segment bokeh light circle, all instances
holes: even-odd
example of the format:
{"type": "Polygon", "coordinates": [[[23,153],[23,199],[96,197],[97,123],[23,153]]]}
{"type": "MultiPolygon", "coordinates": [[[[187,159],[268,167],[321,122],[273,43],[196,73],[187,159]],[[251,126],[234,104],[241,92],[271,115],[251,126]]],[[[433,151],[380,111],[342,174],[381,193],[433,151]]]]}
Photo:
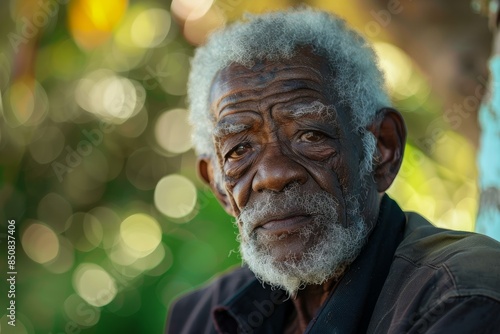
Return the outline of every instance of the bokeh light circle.
{"type": "Polygon", "coordinates": [[[22,235],[22,241],[21,239],[22,246],[26,254],[34,261],[43,264],[53,260],[58,255],[59,249],[59,241],[57,236],[52,229],[44,224],[35,222],[28,226],[22,235]]]}
{"type": "Polygon", "coordinates": [[[77,102],[81,107],[89,112],[94,114],[109,122],[120,124],[138,113],[144,104],[146,94],[144,88],[138,83],[127,78],[120,76],[109,70],[105,69],[100,69],[88,74],[88,75],[80,80],[76,88],[75,96],[77,102]]]}
{"type": "Polygon", "coordinates": [[[73,276],[73,285],[79,296],[89,304],[98,307],[106,305],[113,300],[117,293],[117,290],[115,280],[101,267],[95,264],[87,263],[83,263],[75,269],[73,276]]]}
{"type": "Polygon", "coordinates": [[[181,218],[186,216],[192,212],[195,207],[197,199],[197,195],[196,188],[190,180],[180,175],[172,174],[161,179],[156,186],[154,194],[154,203],[158,210],[167,216],[173,218],[181,218]]]}
{"type": "Polygon", "coordinates": [[[120,226],[120,236],[125,246],[135,253],[136,253],[138,257],[143,257],[154,251],[161,241],[162,235],[162,231],[158,222],[151,216],[144,214],[133,214],[123,221],[120,226]]]}
{"type": "Polygon", "coordinates": [[[158,143],[161,147],[169,152],[176,153],[176,154],[183,153],[190,149],[193,146],[190,139],[191,135],[191,129],[188,120],[188,112],[184,109],[173,109],[162,114],[155,123],[155,137],[158,143]]]}
{"type": "Polygon", "coordinates": [[[131,39],[136,46],[147,48],[156,47],[164,40],[170,30],[171,20],[170,15],[165,9],[153,8],[144,11],[139,14],[134,21],[131,28],[131,39]]]}
{"type": "Polygon", "coordinates": [[[183,21],[185,21],[188,17],[199,18],[205,15],[212,6],[215,0],[173,0],[171,4],[171,9],[173,13],[183,21]]]}

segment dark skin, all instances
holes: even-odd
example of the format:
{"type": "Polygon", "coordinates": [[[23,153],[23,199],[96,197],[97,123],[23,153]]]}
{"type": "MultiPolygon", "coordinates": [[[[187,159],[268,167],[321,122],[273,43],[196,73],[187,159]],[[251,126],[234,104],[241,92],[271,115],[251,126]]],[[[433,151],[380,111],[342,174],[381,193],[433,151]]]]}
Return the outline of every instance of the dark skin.
{"type": "MultiPolygon", "coordinates": [[[[199,158],[198,164],[200,176],[209,184],[219,200],[229,214],[236,218],[244,207],[257,201],[264,190],[279,193],[292,183],[298,183],[302,193],[312,193],[322,190],[327,192],[338,200],[339,223],[346,227],[351,224],[346,215],[346,193],[353,189],[361,189],[359,166],[363,156],[361,138],[351,130],[349,114],[326,93],[324,75],[329,69],[324,59],[306,50],[301,50],[289,60],[257,62],[251,69],[235,63],[220,71],[214,80],[210,96],[211,108],[216,124],[215,150],[217,157],[212,159],[205,157],[199,158]],[[328,113],[314,113],[297,116],[296,112],[316,102],[329,106],[336,106],[328,113]],[[223,173],[223,185],[217,186],[214,181],[214,164],[218,164],[223,173]],[[237,131],[224,131],[229,126],[237,131]]],[[[401,164],[406,136],[404,121],[397,111],[387,108],[379,111],[375,121],[367,128],[377,138],[377,148],[374,171],[367,178],[368,189],[362,190],[364,199],[362,214],[370,230],[375,224],[382,195],[395,178],[401,164]]],[[[312,217],[303,212],[284,212],[252,224],[252,233],[273,235],[288,234],[286,238],[270,241],[272,255],[279,261],[290,257],[299,258],[317,239],[313,236],[306,243],[294,231],[311,222],[312,217]]],[[[285,333],[302,333],[317,311],[336,287],[337,280],[331,279],[320,285],[310,285],[299,291],[292,299],[295,309],[285,328],[285,333]]]]}

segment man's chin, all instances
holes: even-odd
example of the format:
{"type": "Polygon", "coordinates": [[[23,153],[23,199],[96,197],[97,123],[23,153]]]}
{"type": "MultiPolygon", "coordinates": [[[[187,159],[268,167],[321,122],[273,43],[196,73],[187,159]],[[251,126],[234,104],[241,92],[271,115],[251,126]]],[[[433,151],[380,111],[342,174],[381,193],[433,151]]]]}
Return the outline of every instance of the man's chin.
{"type": "MultiPolygon", "coordinates": [[[[266,256],[262,257],[258,256],[255,258],[244,259],[244,261],[259,280],[271,286],[271,287],[285,290],[291,296],[295,296],[299,288],[304,284],[301,279],[295,275],[284,265],[284,261],[280,259],[277,259],[271,256],[266,256]]],[[[286,263],[292,263],[296,266],[300,261],[296,259],[287,259],[286,263]]]]}
{"type": "Polygon", "coordinates": [[[258,255],[252,258],[244,259],[244,261],[259,280],[273,287],[285,290],[291,297],[295,297],[299,290],[309,285],[318,285],[323,283],[332,278],[340,278],[347,267],[348,263],[343,263],[322,268],[310,266],[310,259],[305,259],[300,256],[294,256],[291,254],[284,258],[278,257],[274,257],[270,255],[258,255]]]}
{"type": "Polygon", "coordinates": [[[260,238],[258,234],[252,238],[241,243],[240,250],[244,261],[254,273],[258,279],[271,285],[286,290],[291,296],[295,296],[299,288],[308,285],[321,284],[330,279],[342,276],[347,266],[356,258],[364,243],[366,232],[363,221],[359,219],[357,224],[347,229],[334,225],[322,233],[312,233],[306,236],[302,234],[290,234],[281,238],[273,239],[260,238]]]}
{"type": "Polygon", "coordinates": [[[331,276],[332,268],[319,272],[311,265],[310,250],[298,236],[288,236],[280,240],[268,241],[265,246],[257,247],[253,245],[241,245],[240,250],[244,261],[254,273],[258,279],[274,287],[286,290],[291,296],[295,296],[300,287],[310,284],[319,284],[331,276]],[[309,257],[304,255],[309,253],[309,257]]]}

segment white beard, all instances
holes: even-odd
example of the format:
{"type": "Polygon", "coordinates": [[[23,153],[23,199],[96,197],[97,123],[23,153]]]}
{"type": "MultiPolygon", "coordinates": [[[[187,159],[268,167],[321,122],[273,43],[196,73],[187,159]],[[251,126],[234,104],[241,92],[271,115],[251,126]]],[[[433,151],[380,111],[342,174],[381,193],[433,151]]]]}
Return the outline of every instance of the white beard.
{"type": "Polygon", "coordinates": [[[321,284],[331,278],[341,277],[346,268],[357,256],[361,250],[366,240],[367,230],[364,219],[360,213],[357,197],[351,196],[346,201],[346,212],[348,227],[343,227],[339,222],[337,209],[338,203],[330,194],[324,191],[313,194],[301,195],[297,183],[280,193],[268,191],[263,193],[258,202],[244,208],[238,218],[237,222],[241,228],[240,243],[240,250],[243,260],[255,274],[258,279],[276,288],[281,288],[285,290],[292,296],[296,296],[299,289],[312,284],[321,284]],[[269,241],[287,238],[286,234],[270,237],[252,232],[252,223],[275,213],[291,212],[298,208],[313,217],[313,223],[301,227],[297,233],[306,246],[311,238],[319,236],[316,242],[309,246],[307,250],[298,257],[291,254],[284,260],[277,260],[272,254],[269,241]]]}

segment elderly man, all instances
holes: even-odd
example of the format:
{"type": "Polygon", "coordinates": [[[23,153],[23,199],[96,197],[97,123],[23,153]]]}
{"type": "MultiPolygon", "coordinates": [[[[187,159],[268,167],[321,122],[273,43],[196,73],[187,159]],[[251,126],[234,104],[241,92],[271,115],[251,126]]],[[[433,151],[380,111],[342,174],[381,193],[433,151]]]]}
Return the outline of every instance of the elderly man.
{"type": "Polygon", "coordinates": [[[244,266],[217,279],[205,287],[181,298],[171,307],[167,327],[169,333],[500,333],[500,245],[489,238],[478,235],[435,228],[418,214],[404,212],[384,193],[397,175],[402,159],[406,135],[405,124],[400,114],[392,108],[373,51],[363,38],[345,26],[343,21],[326,13],[303,9],[252,17],[218,32],[195,55],[189,84],[189,97],[199,171],[228,213],[236,217],[244,266]]]}

